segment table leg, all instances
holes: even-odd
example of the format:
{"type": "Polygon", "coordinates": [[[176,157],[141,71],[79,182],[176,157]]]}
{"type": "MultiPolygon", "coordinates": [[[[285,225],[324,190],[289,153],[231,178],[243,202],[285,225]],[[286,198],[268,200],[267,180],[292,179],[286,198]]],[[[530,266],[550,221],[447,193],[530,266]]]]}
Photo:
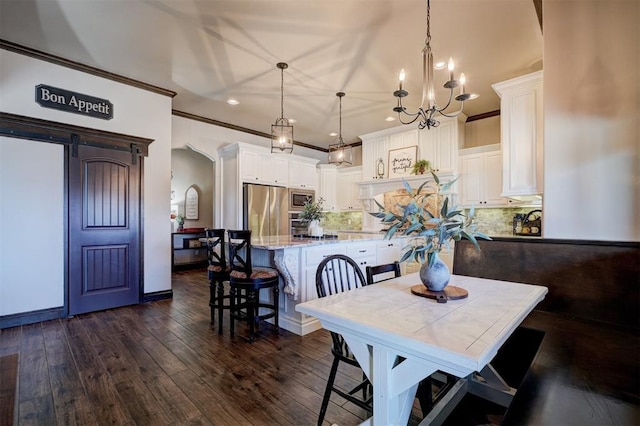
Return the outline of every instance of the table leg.
{"type": "Polygon", "coordinates": [[[419,382],[424,378],[438,370],[436,365],[421,359],[410,359],[397,351],[381,344],[368,344],[354,336],[342,334],[366,375],[373,384],[373,418],[368,420],[365,424],[378,425],[406,425],[408,421],[419,382]]]}

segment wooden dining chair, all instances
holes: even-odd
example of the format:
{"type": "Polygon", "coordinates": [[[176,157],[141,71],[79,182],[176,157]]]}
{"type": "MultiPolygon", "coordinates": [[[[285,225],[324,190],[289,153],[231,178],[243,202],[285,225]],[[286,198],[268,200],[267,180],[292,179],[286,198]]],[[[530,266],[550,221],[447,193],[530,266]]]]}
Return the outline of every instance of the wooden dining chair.
{"type": "Polygon", "coordinates": [[[277,269],[265,267],[256,267],[252,266],[251,249],[251,230],[228,230],[230,274],[230,336],[234,336],[235,321],[239,320],[249,322],[249,340],[253,342],[260,321],[273,318],[274,333],[279,333],[279,274],[277,269]],[[271,289],[271,300],[260,300],[260,292],[264,289],[271,289]],[[242,292],[242,299],[238,296],[242,292]]]}
{"type": "MultiPolygon", "coordinates": [[[[361,382],[351,390],[346,392],[336,387],[334,383],[340,362],[361,368],[342,336],[337,333],[331,332],[332,344],[331,351],[334,357],[319,414],[318,425],[322,425],[327,409],[330,397],[332,391],[352,403],[369,412],[373,412],[373,397],[371,384],[363,372],[361,382]],[[356,395],[362,390],[362,398],[356,395]]],[[[344,255],[331,255],[322,260],[316,271],[316,288],[318,297],[320,298],[365,286],[366,282],[362,273],[357,263],[349,257],[344,255]]]]}
{"type": "Polygon", "coordinates": [[[226,254],[225,229],[211,229],[207,228],[205,231],[207,242],[208,276],[210,288],[210,299],[209,304],[211,312],[211,325],[215,324],[215,312],[217,309],[218,315],[218,332],[222,335],[223,321],[223,311],[229,308],[229,295],[224,293],[224,283],[229,281],[230,273],[230,267],[227,261],[226,254]]]}
{"type": "Polygon", "coordinates": [[[400,262],[396,261],[388,264],[384,264],[373,266],[367,266],[366,271],[367,285],[369,285],[382,281],[401,276],[400,262]]]}

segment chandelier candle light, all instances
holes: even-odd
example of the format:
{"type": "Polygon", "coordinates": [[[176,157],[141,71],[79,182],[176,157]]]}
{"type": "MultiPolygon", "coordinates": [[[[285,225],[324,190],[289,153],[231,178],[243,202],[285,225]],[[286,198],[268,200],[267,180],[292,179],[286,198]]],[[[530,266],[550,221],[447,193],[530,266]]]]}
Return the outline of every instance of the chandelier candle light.
{"type": "Polygon", "coordinates": [[[447,117],[455,117],[461,113],[464,105],[464,101],[477,98],[479,95],[473,94],[465,93],[465,77],[463,73],[460,74],[459,80],[454,80],[454,61],[450,57],[447,65],[449,80],[442,87],[449,89],[449,99],[444,107],[440,107],[436,104],[434,86],[433,69],[444,69],[444,62],[442,65],[438,64],[434,67],[432,50],[430,44],[431,39],[430,30],[430,0],[427,0],[427,29],[425,42],[425,46],[422,51],[423,65],[423,85],[422,102],[417,112],[413,113],[407,112],[406,108],[402,105],[402,98],[407,96],[408,92],[402,88],[405,77],[405,72],[403,68],[399,75],[399,88],[392,94],[398,98],[397,106],[392,109],[398,113],[399,121],[403,124],[411,124],[420,118],[419,129],[436,127],[441,123],[433,117],[437,114],[447,117]],[[460,102],[460,108],[457,112],[451,113],[445,113],[445,110],[450,106],[453,99],[454,91],[455,87],[460,87],[459,94],[455,96],[455,100],[460,102]],[[403,114],[409,117],[409,121],[403,121],[403,114]],[[427,107],[425,110],[425,101],[427,101],[427,107]]]}
{"type": "Polygon", "coordinates": [[[345,145],[342,136],[342,98],[346,94],[343,92],[339,92],[335,94],[339,99],[339,135],[335,144],[329,145],[329,158],[328,160],[329,164],[344,165],[352,165],[352,147],[349,145],[345,145]]]}
{"type": "Polygon", "coordinates": [[[288,69],[288,64],[281,62],[276,65],[281,71],[281,117],[275,120],[275,124],[271,125],[271,153],[292,153],[293,149],[293,126],[291,126],[288,119],[284,117],[283,106],[283,79],[284,69],[288,69]]]}

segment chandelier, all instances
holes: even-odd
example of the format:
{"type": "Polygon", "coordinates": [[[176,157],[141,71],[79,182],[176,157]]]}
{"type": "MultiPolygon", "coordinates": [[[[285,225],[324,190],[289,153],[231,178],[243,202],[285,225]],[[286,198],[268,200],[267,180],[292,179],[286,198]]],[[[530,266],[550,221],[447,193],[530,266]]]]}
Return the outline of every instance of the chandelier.
{"type": "Polygon", "coordinates": [[[292,153],[293,149],[293,126],[291,126],[288,119],[284,117],[283,106],[283,93],[284,69],[288,69],[288,64],[281,62],[276,65],[281,71],[281,115],[271,127],[271,153],[292,153]]]}
{"type": "Polygon", "coordinates": [[[422,51],[423,65],[423,76],[422,101],[420,106],[416,112],[412,113],[408,112],[402,103],[402,98],[407,96],[408,92],[403,89],[403,82],[405,78],[405,73],[403,68],[399,75],[399,88],[392,94],[398,98],[397,106],[392,109],[398,113],[399,121],[403,124],[410,124],[420,119],[418,127],[421,129],[435,127],[439,126],[439,121],[433,117],[439,114],[446,117],[455,117],[461,113],[464,105],[464,101],[477,98],[477,94],[470,94],[465,92],[465,77],[463,73],[460,74],[459,80],[454,79],[454,61],[450,57],[448,63],[449,80],[444,83],[443,87],[449,90],[449,98],[446,104],[442,107],[438,106],[435,100],[434,82],[433,73],[434,69],[440,69],[444,68],[444,64],[438,64],[434,67],[432,50],[430,44],[431,39],[430,30],[430,0],[427,0],[427,28],[426,33],[425,46],[422,51]],[[450,106],[453,99],[460,102],[460,108],[457,112],[449,113],[444,112],[450,106]],[[458,95],[454,97],[454,88],[460,87],[458,95]],[[408,121],[402,120],[405,115],[408,121]],[[428,106],[425,109],[425,100],[428,106]]]}
{"type": "Polygon", "coordinates": [[[339,99],[339,103],[340,107],[339,111],[339,135],[336,141],[336,143],[329,145],[329,158],[328,160],[329,164],[344,165],[352,165],[352,147],[349,145],[345,145],[342,136],[342,97],[346,96],[344,92],[339,92],[335,94],[339,99]]]}

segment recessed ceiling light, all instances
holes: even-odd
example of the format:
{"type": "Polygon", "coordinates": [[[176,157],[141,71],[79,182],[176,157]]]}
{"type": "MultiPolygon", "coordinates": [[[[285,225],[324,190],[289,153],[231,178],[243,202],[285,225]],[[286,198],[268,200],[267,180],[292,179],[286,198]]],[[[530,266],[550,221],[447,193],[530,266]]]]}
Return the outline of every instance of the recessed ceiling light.
{"type": "Polygon", "coordinates": [[[395,121],[395,117],[389,116],[385,118],[385,122],[386,121],[388,122],[395,121]]]}
{"type": "Polygon", "coordinates": [[[238,100],[233,98],[229,98],[227,101],[228,104],[233,105],[238,105],[239,103],[239,101],[238,100]]]}
{"type": "Polygon", "coordinates": [[[331,132],[329,135],[329,136],[334,137],[338,135],[336,132],[331,132]]]}
{"type": "Polygon", "coordinates": [[[292,118],[290,118],[288,119],[289,123],[293,124],[297,123],[297,120],[292,118]]]}
{"type": "Polygon", "coordinates": [[[436,63],[435,62],[434,67],[437,71],[438,70],[444,69],[447,65],[448,64],[444,61],[440,61],[436,63]]]}

